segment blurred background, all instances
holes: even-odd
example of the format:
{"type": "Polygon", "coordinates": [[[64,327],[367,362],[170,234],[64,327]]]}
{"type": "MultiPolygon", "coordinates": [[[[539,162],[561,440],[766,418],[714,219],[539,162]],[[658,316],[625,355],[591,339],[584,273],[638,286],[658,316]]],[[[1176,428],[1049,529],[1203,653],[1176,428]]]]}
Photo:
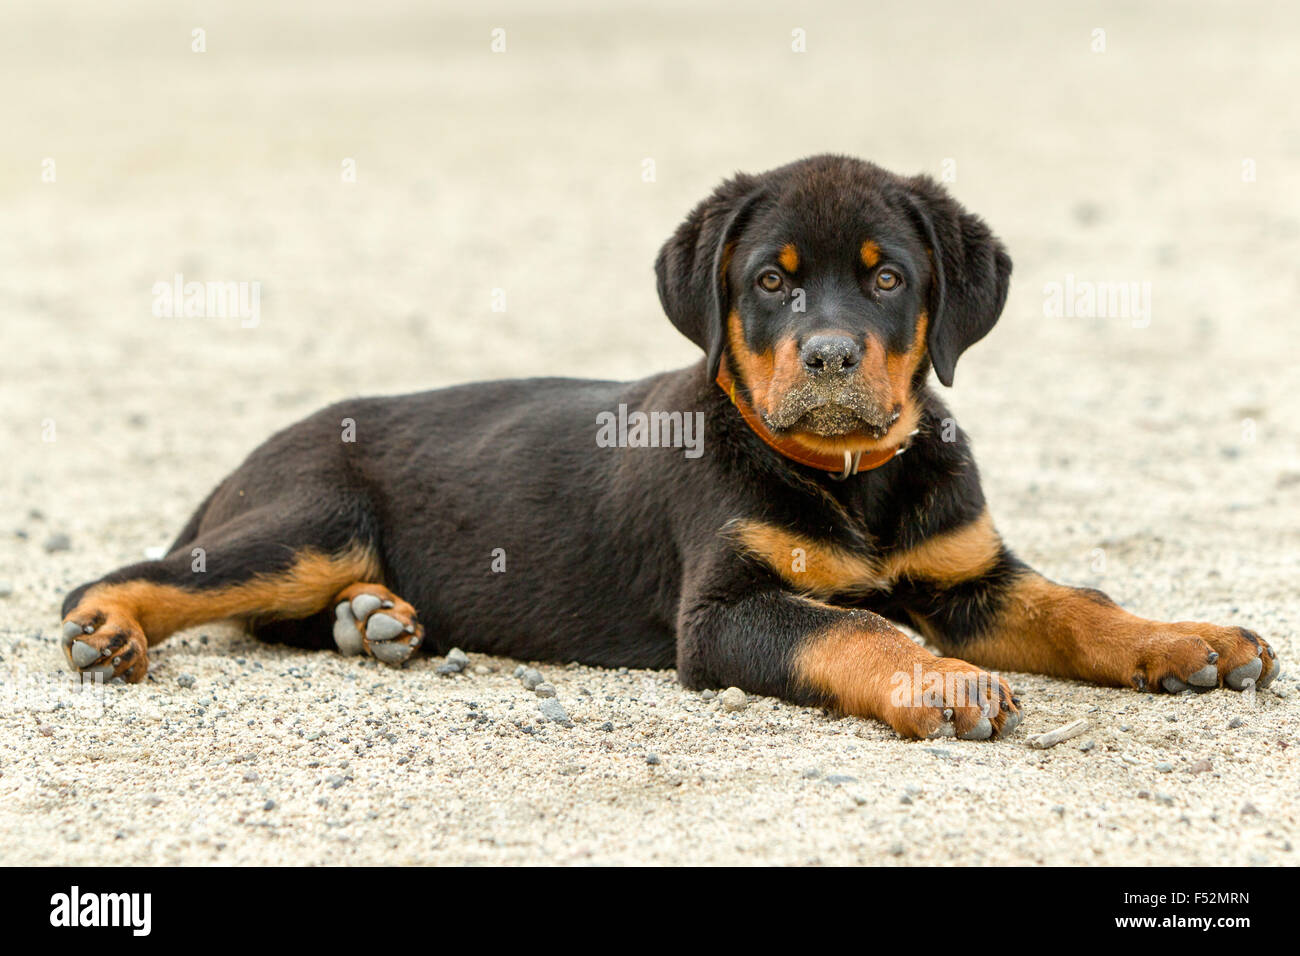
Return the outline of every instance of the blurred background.
{"type": "Polygon", "coordinates": [[[414,390],[472,379],[543,374],[631,379],[693,361],[696,352],[661,316],[651,266],[660,242],[721,177],[828,150],[857,154],[902,173],[931,172],[1002,235],[1017,266],[1002,324],[962,360],[950,401],[975,443],[999,526],[1026,557],[1065,580],[1102,585],[1151,614],[1257,612],[1259,628],[1293,626],[1300,471],[1294,303],[1300,290],[1300,116],[1293,107],[1298,10],[1282,4],[927,4],[895,9],[853,3],[789,4],[501,2],[6,2],[0,10],[0,263],[0,392],[5,532],[0,575],[31,599],[29,624],[48,623],[62,588],[167,542],[203,493],[270,432],[343,395],[414,390]],[[186,281],[261,283],[256,328],[233,317],[157,317],[154,285],[186,281]],[[1046,288],[1067,282],[1147,284],[1150,317],[1048,315],[1046,288]]]}

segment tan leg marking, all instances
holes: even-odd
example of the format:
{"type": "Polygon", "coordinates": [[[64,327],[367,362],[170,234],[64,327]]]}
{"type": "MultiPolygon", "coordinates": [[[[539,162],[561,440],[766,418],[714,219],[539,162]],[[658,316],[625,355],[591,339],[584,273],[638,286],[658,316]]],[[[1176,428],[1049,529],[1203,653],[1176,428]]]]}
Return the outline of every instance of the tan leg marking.
{"type": "Polygon", "coordinates": [[[1021,718],[1009,685],[1003,680],[959,659],[935,657],[877,616],[857,613],[852,621],[811,636],[795,656],[794,671],[797,682],[824,695],[845,713],[876,718],[890,725],[901,737],[931,737],[950,719],[955,736],[982,739],[1012,731],[1021,718]]]}
{"type": "MultiPolygon", "coordinates": [[[[1014,582],[997,623],[989,635],[960,645],[962,655],[986,666],[1085,680],[1111,686],[1127,686],[1142,689],[1172,689],[1164,682],[1170,678],[1175,685],[1210,686],[1239,683],[1233,672],[1260,657],[1261,681],[1274,671],[1277,657],[1265,641],[1245,629],[1194,622],[1161,622],[1144,619],[1122,609],[1098,592],[1059,585],[1029,571],[1014,582]]],[[[917,626],[941,647],[946,646],[942,636],[921,619],[917,626]]]]}
{"type": "Polygon", "coordinates": [[[331,597],[352,581],[378,576],[378,561],[368,549],[357,546],[333,556],[312,550],[301,551],[288,571],[254,576],[243,582],[219,588],[193,589],[141,580],[102,584],[88,589],[77,605],[64,619],[64,649],[75,670],[123,677],[132,682],[142,680],[147,670],[147,649],[178,630],[215,620],[239,617],[292,619],[307,617],[327,607],[331,597]],[[99,659],[91,660],[91,649],[101,652],[99,659]]]}

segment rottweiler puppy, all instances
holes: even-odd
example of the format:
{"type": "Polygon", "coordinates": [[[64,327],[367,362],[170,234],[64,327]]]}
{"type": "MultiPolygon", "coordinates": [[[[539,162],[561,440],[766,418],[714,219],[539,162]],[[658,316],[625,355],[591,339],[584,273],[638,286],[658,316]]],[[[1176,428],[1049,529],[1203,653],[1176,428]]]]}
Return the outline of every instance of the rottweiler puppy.
{"type": "Polygon", "coordinates": [[[362,654],[399,666],[421,648],[675,670],[690,688],[729,686],[884,721],[901,736],[982,739],[1010,734],[1020,719],[1020,702],[997,670],[1032,672],[1148,691],[1264,687],[1279,673],[1278,657],[1263,639],[1242,627],[1148,621],[1122,610],[1103,593],[1049,582],[1015,557],[995,531],[966,438],[928,383],[931,370],[950,387],[959,355],[994,328],[1007,294],[1012,262],[989,228],[925,176],[904,178],[852,157],[816,156],[758,175],[736,175],[695,208],[662,248],[656,263],[658,293],[670,321],[706,354],[692,366],[630,383],[549,378],[474,384],[405,396],[346,399],[275,435],[210,493],[163,559],[134,564],[73,590],[63,606],[64,651],[76,670],[137,683],[146,677],[148,648],[175,631],[216,619],[238,618],[264,639],[362,654]],[[946,656],[935,656],[894,625],[910,625],[946,656]]]}

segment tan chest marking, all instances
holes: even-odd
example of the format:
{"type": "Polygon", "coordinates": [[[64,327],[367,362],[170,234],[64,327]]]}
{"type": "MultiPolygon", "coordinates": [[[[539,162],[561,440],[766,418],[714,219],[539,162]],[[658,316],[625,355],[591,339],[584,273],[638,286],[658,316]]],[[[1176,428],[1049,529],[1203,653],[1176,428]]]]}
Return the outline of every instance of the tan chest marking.
{"type": "Polygon", "coordinates": [[[757,521],[741,521],[728,531],[742,550],[763,562],[796,590],[822,598],[838,593],[888,589],[902,578],[925,581],[946,587],[980,576],[996,564],[1002,545],[987,510],[971,523],[932,538],[911,549],[868,558],[839,547],[799,535],[773,525],[757,521]]]}

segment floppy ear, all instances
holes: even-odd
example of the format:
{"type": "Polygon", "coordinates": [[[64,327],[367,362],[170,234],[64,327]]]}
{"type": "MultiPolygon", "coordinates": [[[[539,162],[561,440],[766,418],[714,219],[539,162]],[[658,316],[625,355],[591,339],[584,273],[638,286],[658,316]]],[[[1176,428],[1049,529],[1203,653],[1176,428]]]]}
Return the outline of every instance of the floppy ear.
{"type": "Polygon", "coordinates": [[[709,379],[716,377],[725,339],[725,323],[731,305],[726,273],[731,251],[762,194],[757,177],[739,174],[718,187],[710,197],[696,206],[661,249],[656,260],[657,289],[664,310],[676,328],[705,351],[708,358],[709,379]]]}
{"type": "Polygon", "coordinates": [[[930,320],[926,345],[937,376],[945,386],[951,386],[958,356],[993,329],[1006,301],[1012,265],[1007,252],[982,219],[965,211],[937,182],[923,175],[909,180],[909,208],[932,252],[933,277],[929,297],[930,320]]]}

